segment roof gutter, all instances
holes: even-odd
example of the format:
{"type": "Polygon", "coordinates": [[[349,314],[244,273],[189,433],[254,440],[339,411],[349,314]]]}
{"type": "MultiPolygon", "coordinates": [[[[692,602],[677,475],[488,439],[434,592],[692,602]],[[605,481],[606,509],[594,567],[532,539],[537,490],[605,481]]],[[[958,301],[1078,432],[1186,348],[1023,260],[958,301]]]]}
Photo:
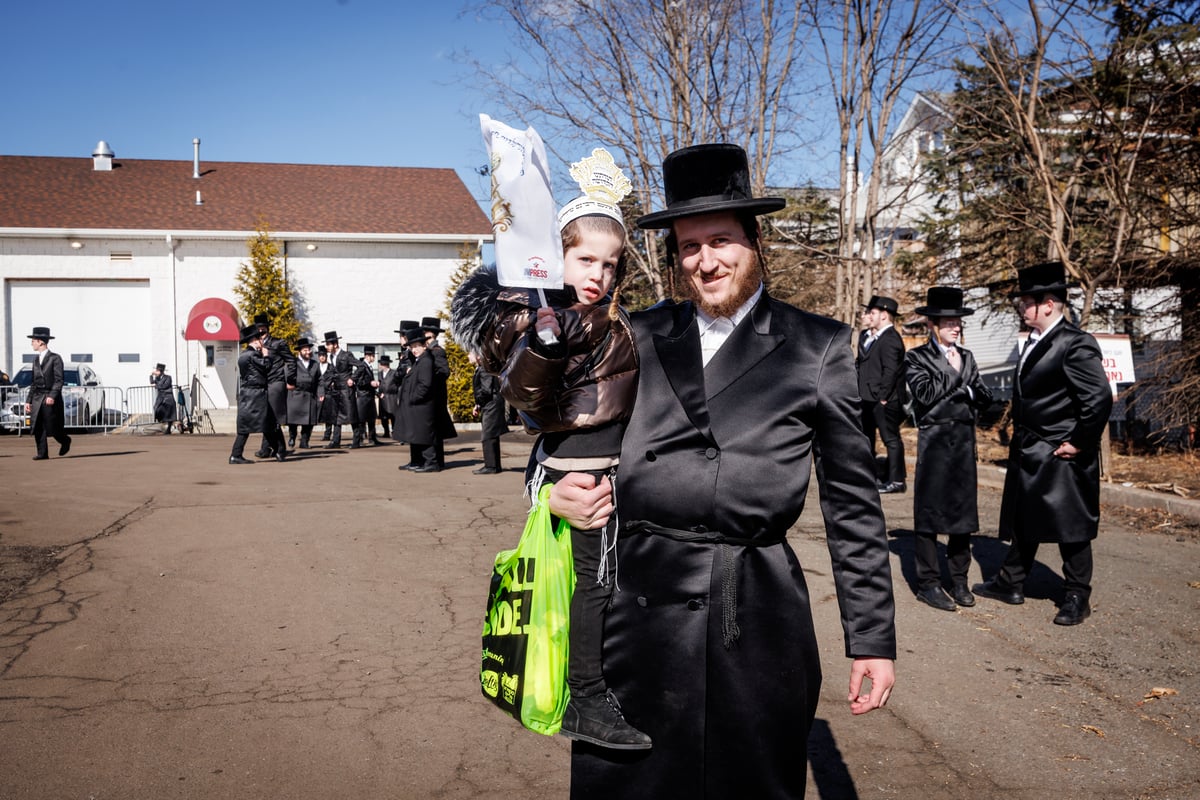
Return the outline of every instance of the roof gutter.
{"type": "MultiPolygon", "coordinates": [[[[0,237],[51,238],[77,237],[82,238],[143,238],[161,241],[168,233],[178,239],[241,240],[252,238],[257,234],[254,230],[238,231],[183,230],[177,228],[149,230],[54,228],[16,228],[0,227],[0,237]]],[[[384,242],[460,243],[466,241],[493,242],[494,234],[464,233],[452,234],[354,233],[287,231],[271,231],[272,238],[278,240],[384,242]]]]}

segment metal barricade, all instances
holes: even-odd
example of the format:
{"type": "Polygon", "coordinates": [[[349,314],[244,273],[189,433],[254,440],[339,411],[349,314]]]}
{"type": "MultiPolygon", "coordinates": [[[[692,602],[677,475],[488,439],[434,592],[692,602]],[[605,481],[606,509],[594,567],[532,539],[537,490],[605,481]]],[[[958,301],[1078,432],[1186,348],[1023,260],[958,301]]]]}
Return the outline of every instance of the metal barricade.
{"type": "Polygon", "coordinates": [[[25,395],[25,389],[15,385],[2,385],[0,389],[0,432],[20,434],[29,430],[29,423],[28,414],[24,411],[25,395]]]}
{"type": "MultiPolygon", "coordinates": [[[[108,431],[124,423],[125,390],[117,387],[97,386],[65,386],[62,391],[62,402],[65,428],[72,430],[85,430],[108,431]]],[[[4,432],[29,433],[32,422],[25,408],[29,388],[12,385],[0,387],[0,427],[4,432]]]]}

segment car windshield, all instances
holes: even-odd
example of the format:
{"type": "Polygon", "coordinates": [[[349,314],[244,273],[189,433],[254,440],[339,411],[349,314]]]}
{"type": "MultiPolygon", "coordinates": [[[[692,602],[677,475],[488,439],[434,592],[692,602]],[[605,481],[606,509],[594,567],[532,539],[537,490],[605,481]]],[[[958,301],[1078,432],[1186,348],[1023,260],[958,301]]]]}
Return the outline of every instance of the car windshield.
{"type": "MultiPolygon", "coordinates": [[[[17,387],[27,388],[32,384],[32,370],[28,368],[21,368],[14,377],[13,382],[17,387]]],[[[64,370],[63,381],[65,386],[80,386],[80,378],[79,371],[75,369],[64,370]]]]}

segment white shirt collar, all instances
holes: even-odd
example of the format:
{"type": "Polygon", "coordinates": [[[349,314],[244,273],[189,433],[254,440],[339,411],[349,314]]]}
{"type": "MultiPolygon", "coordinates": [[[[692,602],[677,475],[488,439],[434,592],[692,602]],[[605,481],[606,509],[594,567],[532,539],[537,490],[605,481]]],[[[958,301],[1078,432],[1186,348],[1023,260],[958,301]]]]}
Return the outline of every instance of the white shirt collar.
{"type": "Polygon", "coordinates": [[[751,311],[763,293],[763,286],[761,282],[755,292],[729,317],[713,317],[697,306],[697,320],[701,341],[702,361],[705,366],[722,346],[737,326],[751,311]]]}

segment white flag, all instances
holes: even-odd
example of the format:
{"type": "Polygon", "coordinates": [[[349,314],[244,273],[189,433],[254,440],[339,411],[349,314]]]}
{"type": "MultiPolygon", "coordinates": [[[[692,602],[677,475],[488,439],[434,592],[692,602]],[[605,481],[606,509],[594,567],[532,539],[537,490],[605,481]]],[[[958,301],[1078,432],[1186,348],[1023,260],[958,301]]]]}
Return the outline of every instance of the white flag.
{"type": "Polygon", "coordinates": [[[560,290],[563,286],[563,262],[561,238],[557,222],[557,210],[550,186],[548,162],[543,141],[532,126],[521,132],[480,113],[483,137],[488,149],[491,174],[491,219],[495,237],[495,250],[499,282],[502,286],[560,290]]]}

